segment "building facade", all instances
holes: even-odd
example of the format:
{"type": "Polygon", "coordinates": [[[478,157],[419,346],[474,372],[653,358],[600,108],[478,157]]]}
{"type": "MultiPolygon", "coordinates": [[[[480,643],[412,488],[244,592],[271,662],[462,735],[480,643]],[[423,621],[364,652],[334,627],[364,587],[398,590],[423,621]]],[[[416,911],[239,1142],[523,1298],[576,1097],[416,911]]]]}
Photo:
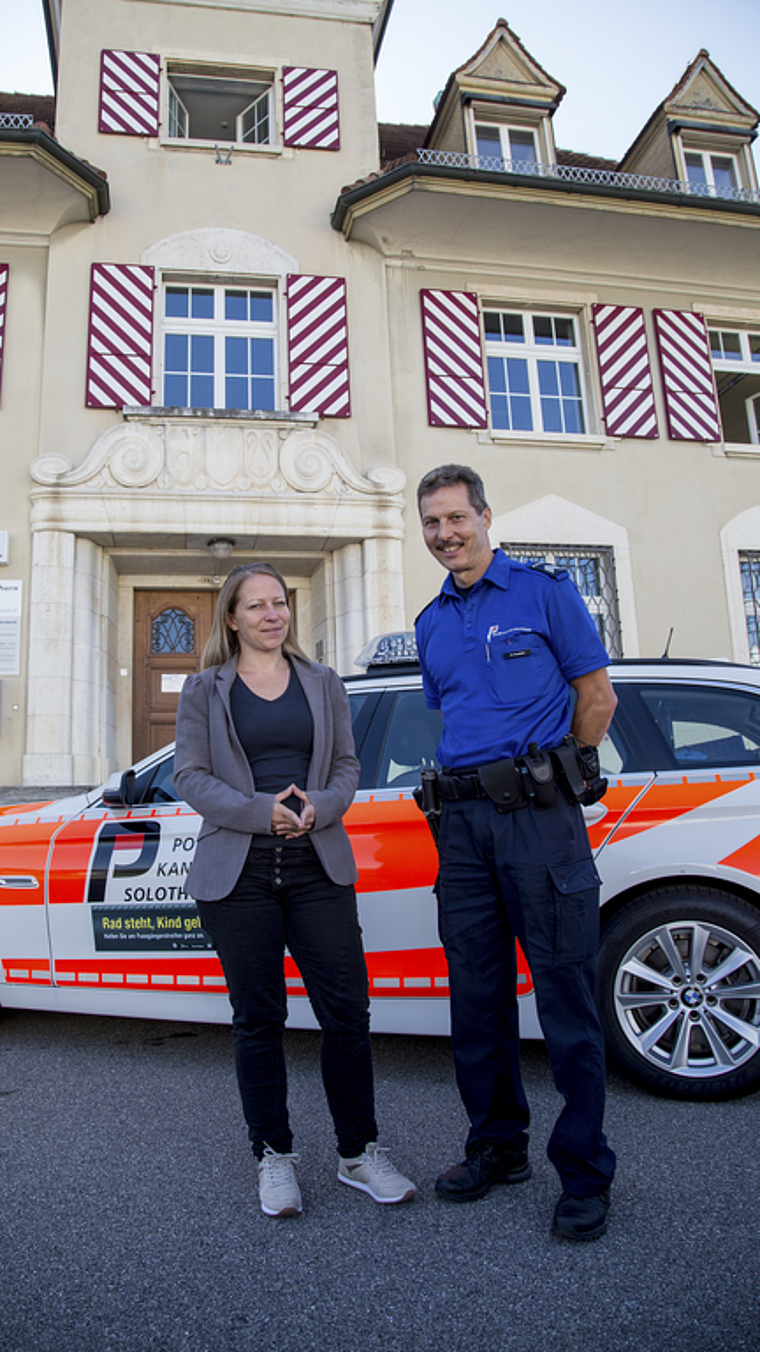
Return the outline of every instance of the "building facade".
{"type": "Polygon", "coordinates": [[[570,568],[613,654],[659,655],[696,656],[756,660],[760,556],[760,203],[751,146],[759,116],[701,51],[618,164],[555,148],[552,117],[564,93],[502,21],[447,83],[429,129],[377,127],[372,67],[392,3],[375,0],[66,0],[46,7],[57,78],[54,137],[32,113],[0,116],[0,318],[3,360],[0,424],[4,476],[0,577],[0,779],[7,784],[90,784],[170,740],[182,676],[198,665],[220,579],[233,564],[263,557],[278,564],[290,586],[299,636],[309,652],[345,672],[374,633],[407,627],[441,581],[419,538],[413,490],[432,465],[463,460],[483,473],[494,514],[493,540],[520,557],[549,559],[570,568]]]}

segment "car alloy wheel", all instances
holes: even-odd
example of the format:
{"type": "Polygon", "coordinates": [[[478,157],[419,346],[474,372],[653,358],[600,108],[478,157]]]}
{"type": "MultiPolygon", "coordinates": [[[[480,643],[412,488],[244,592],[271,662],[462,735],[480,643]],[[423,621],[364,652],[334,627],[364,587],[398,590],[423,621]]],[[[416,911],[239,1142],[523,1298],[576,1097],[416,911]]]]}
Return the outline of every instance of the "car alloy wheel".
{"type": "Polygon", "coordinates": [[[660,889],[627,903],[604,931],[599,967],[598,998],[611,1060],[640,1085],[667,1096],[693,1099],[726,1098],[748,1093],[760,1083],[760,913],[748,903],[725,892],[701,886],[681,885],[660,889]]]}

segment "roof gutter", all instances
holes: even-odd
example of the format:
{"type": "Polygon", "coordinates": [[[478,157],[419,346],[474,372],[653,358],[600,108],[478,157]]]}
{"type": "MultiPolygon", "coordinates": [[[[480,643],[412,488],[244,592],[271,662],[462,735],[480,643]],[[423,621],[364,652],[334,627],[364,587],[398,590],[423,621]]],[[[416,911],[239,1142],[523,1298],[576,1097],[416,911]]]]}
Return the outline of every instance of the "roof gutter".
{"type": "Polygon", "coordinates": [[[0,129],[0,155],[5,145],[20,147],[13,153],[23,154],[26,147],[31,156],[60,177],[70,182],[74,179],[84,186],[93,208],[92,219],[107,214],[111,207],[109,183],[103,174],[65,149],[48,133],[37,127],[19,129],[0,129]]]}
{"type": "Polygon", "coordinates": [[[540,192],[563,193],[572,196],[589,196],[616,200],[677,206],[685,210],[702,209],[709,205],[710,210],[753,216],[760,219],[760,204],[729,201],[717,198],[700,198],[686,194],[599,185],[500,171],[479,170],[424,164],[415,161],[402,164],[364,183],[343,191],[338,198],[331,219],[332,228],[343,232],[353,208],[405,180],[430,179],[474,184],[499,184],[507,188],[517,188],[540,192]]]}
{"type": "Polygon", "coordinates": [[[394,4],[394,0],[383,0],[383,7],[375,23],[373,30],[374,60],[375,67],[379,57],[388,24],[394,4]]]}

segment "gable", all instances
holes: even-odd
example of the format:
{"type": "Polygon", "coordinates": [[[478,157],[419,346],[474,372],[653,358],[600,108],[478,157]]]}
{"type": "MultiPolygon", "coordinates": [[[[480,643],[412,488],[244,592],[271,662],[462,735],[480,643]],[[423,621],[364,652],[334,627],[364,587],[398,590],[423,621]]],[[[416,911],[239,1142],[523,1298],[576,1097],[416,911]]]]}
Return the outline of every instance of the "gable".
{"type": "Polygon", "coordinates": [[[704,68],[698,72],[678,98],[674,100],[670,110],[675,110],[696,112],[701,110],[723,114],[729,114],[734,111],[733,102],[728,99],[716,81],[711,77],[704,68]]]}
{"type": "Polygon", "coordinates": [[[709,69],[702,67],[695,72],[693,77],[668,105],[668,111],[672,114],[676,112],[698,119],[706,115],[709,120],[716,118],[724,122],[752,125],[756,120],[747,104],[736,96],[724,82],[717,79],[709,69]]]}
{"type": "Polygon", "coordinates": [[[519,59],[516,50],[509,45],[504,36],[500,35],[498,39],[479,62],[473,62],[463,73],[483,79],[497,80],[501,82],[521,85],[542,83],[537,77],[535,68],[523,59],[519,59]]]}
{"type": "Polygon", "coordinates": [[[752,128],[757,124],[758,114],[733,88],[711,60],[707,51],[703,49],[687,69],[681,80],[672,91],[664,106],[667,113],[686,115],[695,120],[704,120],[707,126],[714,121],[735,125],[738,129],[752,128]]]}
{"type": "Polygon", "coordinates": [[[511,31],[505,21],[500,20],[479,51],[456,71],[452,77],[460,89],[471,90],[490,85],[489,92],[496,92],[508,99],[510,94],[518,98],[533,97],[550,104],[556,103],[565,92],[564,87],[549,76],[524,48],[516,34],[511,31]]]}
{"type": "MultiPolygon", "coordinates": [[[[565,88],[544,71],[523,46],[504,20],[500,19],[479,50],[451,74],[437,105],[436,113],[426,139],[426,145],[432,148],[464,152],[468,149],[463,106],[468,105],[476,109],[480,99],[491,115],[500,104],[499,121],[509,116],[510,104],[516,109],[531,109],[531,121],[536,123],[552,114],[564,95],[565,88]]],[[[544,148],[548,159],[553,158],[553,144],[544,148]]]]}

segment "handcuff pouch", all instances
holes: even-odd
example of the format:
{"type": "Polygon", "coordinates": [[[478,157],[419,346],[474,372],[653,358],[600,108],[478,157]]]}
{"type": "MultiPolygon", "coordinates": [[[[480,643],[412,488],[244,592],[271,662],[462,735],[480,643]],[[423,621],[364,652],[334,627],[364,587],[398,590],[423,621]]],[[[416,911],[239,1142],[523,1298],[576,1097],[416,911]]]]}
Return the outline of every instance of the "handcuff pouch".
{"type": "Polygon", "coordinates": [[[505,810],[510,810],[523,806],[527,799],[521,770],[514,759],[510,758],[478,766],[478,775],[488,797],[499,807],[505,810]]]}

